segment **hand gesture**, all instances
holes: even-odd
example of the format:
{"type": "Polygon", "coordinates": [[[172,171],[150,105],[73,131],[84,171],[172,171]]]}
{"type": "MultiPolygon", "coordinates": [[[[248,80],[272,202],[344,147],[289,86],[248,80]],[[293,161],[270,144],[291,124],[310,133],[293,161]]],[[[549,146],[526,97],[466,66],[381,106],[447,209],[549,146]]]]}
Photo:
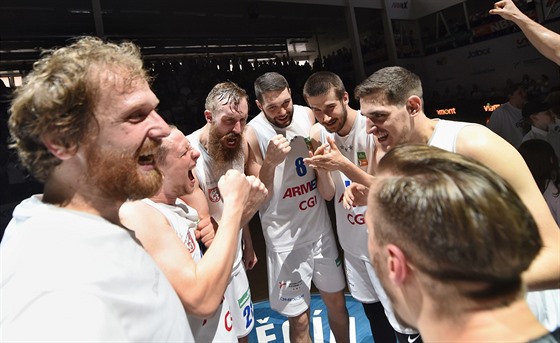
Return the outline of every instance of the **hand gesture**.
{"type": "Polygon", "coordinates": [[[317,148],[313,154],[310,153],[310,157],[304,159],[304,162],[311,167],[319,170],[323,170],[330,171],[339,170],[343,163],[347,161],[346,157],[344,157],[336,145],[333,139],[329,136],[326,143],[317,148]]]}
{"type": "Polygon", "coordinates": [[[205,218],[201,218],[197,225],[197,228],[195,232],[196,239],[202,242],[205,246],[207,248],[210,246],[215,236],[215,231],[217,230],[218,226],[217,222],[211,217],[207,217],[205,218]]]}
{"type": "Polygon", "coordinates": [[[369,188],[361,184],[353,182],[345,189],[343,200],[343,204],[344,208],[349,209],[354,206],[363,206],[367,205],[367,197],[368,199],[369,188]]]}
{"type": "Polygon", "coordinates": [[[490,14],[498,14],[503,18],[507,20],[512,20],[519,17],[522,13],[516,6],[512,0],[502,0],[504,1],[499,1],[494,4],[494,8],[489,11],[490,14]]]}
{"type": "Polygon", "coordinates": [[[287,155],[291,151],[290,143],[283,135],[279,134],[271,138],[268,145],[265,160],[272,165],[275,166],[283,162],[287,155]]]}

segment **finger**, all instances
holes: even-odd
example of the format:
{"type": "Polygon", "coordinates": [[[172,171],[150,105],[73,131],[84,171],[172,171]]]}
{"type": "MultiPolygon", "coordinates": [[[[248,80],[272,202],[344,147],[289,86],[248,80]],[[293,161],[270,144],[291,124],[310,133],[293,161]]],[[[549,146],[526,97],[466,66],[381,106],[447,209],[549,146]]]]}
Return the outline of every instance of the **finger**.
{"type": "Polygon", "coordinates": [[[331,150],[338,150],[337,146],[333,138],[329,136],[327,137],[327,141],[331,150]]]}

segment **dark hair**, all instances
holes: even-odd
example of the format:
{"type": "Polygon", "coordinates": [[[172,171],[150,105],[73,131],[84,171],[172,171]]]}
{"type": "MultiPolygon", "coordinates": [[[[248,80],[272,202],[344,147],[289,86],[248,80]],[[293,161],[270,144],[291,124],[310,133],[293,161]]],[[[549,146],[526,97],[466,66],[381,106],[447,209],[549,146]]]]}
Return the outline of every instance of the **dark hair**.
{"type": "MultiPolygon", "coordinates": [[[[560,174],[558,158],[552,146],[546,141],[538,139],[532,139],[524,142],[519,146],[518,151],[524,159],[528,166],[534,179],[542,194],[546,189],[548,184],[551,182],[560,190],[560,183],[559,178],[560,174]]],[[[558,196],[559,192],[553,195],[558,196]]]]}
{"type": "Polygon", "coordinates": [[[337,74],[327,71],[320,71],[311,75],[306,81],[303,88],[303,93],[305,98],[322,95],[328,92],[332,88],[334,88],[336,96],[338,100],[342,100],[346,91],[343,82],[337,74]]]}
{"type": "Polygon", "coordinates": [[[256,79],[254,83],[254,89],[256,98],[259,102],[263,102],[263,93],[271,91],[279,91],[283,90],[287,88],[289,89],[289,85],[286,79],[280,74],[276,72],[267,72],[256,79]]]}
{"type": "Polygon", "coordinates": [[[355,88],[354,94],[357,101],[365,97],[373,96],[374,100],[379,102],[386,101],[390,105],[404,105],[410,96],[415,95],[422,98],[423,94],[421,82],[420,78],[412,72],[402,67],[395,66],[383,68],[375,72],[355,88]]]}

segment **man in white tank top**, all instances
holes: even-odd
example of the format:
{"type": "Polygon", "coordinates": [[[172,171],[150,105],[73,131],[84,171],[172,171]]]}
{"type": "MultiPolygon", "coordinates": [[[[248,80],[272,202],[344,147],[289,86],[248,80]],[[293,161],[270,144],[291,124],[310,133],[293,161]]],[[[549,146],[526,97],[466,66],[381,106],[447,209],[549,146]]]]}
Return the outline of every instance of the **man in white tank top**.
{"type": "MultiPolygon", "coordinates": [[[[484,126],[476,124],[433,119],[429,119],[423,111],[422,86],[419,77],[413,73],[401,67],[387,67],[377,71],[356,87],[355,95],[360,101],[361,113],[367,117],[367,131],[375,136],[374,171],[378,161],[383,155],[397,145],[408,143],[432,145],[473,158],[493,170],[502,177],[511,185],[532,214],[538,226],[544,245],[539,254],[527,272],[523,275],[530,288],[542,289],[557,288],[560,280],[560,232],[539,189],[522,157],[513,146],[484,126]]],[[[368,186],[352,184],[345,193],[345,206],[364,205],[368,186]]]]}
{"type": "MultiPolygon", "coordinates": [[[[201,193],[202,197],[194,199],[192,194],[182,198],[196,208],[197,204],[206,203],[209,210],[208,215],[219,223],[224,209],[224,204],[217,186],[220,177],[225,174],[227,170],[232,169],[248,175],[257,175],[260,168],[249,155],[249,148],[244,137],[244,133],[248,115],[248,96],[245,90],[232,82],[223,82],[215,85],[207,96],[205,103],[205,116],[207,124],[187,137],[193,146],[201,152],[201,158],[198,162],[195,171],[201,193]]],[[[252,269],[257,260],[252,244],[248,223],[251,218],[256,212],[263,199],[251,198],[245,209],[241,224],[243,237],[239,237],[237,253],[234,263],[231,280],[226,292],[226,298],[230,303],[234,326],[240,342],[248,342],[248,336],[254,325],[253,305],[246,270],[252,269]]]]}
{"type": "Polygon", "coordinates": [[[349,106],[349,98],[342,81],[338,75],[327,71],[320,71],[310,76],[304,84],[303,95],[318,121],[311,129],[312,144],[315,150],[314,157],[305,159],[317,172],[318,188],[324,199],[333,200],[336,216],[336,227],[340,244],[344,251],[344,259],[347,283],[352,296],[362,303],[366,315],[369,320],[373,337],[376,342],[395,342],[395,332],[400,342],[407,343],[409,338],[417,343],[422,342],[417,331],[398,322],[388,298],[382,287],[370,261],[367,246],[367,229],[364,219],[367,206],[361,206],[345,209],[342,202],[345,189],[353,181],[360,183],[368,183],[371,177],[367,171],[374,147],[373,136],[368,134],[365,129],[366,118],[349,106]]]}
{"type": "Polygon", "coordinates": [[[195,233],[199,219],[195,210],[184,203],[179,196],[197,191],[193,170],[201,153],[194,149],[181,131],[173,127],[170,136],[164,139],[162,147],[164,152],[159,158],[164,183],[157,195],[143,201],[127,202],[121,208],[120,214],[123,224],[135,232],[136,237],[165,273],[182,301],[196,342],[237,342],[237,335],[233,327],[230,305],[224,295],[237,251],[238,231],[244,207],[243,205],[249,196],[258,196],[265,193],[265,187],[254,176],[246,177],[236,171],[231,171],[221,178],[218,184],[225,206],[222,219],[214,240],[203,256],[196,240],[195,233]]]}
{"type": "Polygon", "coordinates": [[[269,299],[272,309],[288,317],[291,342],[310,342],[309,329],[309,312],[311,281],[318,288],[328,311],[329,324],[337,342],[349,342],[349,320],[342,291],[345,284],[340,259],[325,202],[318,191],[316,175],[302,160],[308,156],[311,147],[309,137],[310,129],[315,120],[309,108],[293,105],[289,87],[285,78],[277,73],[266,73],[255,80],[256,104],[262,112],[248,123],[247,138],[257,161],[262,167],[259,174],[269,191],[269,198],[260,209],[261,224],[266,244],[268,273],[269,299]]]}

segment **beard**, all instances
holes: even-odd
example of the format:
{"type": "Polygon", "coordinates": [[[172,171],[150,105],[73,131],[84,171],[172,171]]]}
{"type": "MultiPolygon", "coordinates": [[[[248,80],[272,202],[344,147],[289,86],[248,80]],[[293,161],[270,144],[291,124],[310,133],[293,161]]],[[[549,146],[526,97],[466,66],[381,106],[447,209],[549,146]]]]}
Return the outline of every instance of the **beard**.
{"type": "MultiPolygon", "coordinates": [[[[152,150],[160,145],[152,140],[148,139],[136,153],[131,156],[125,152],[111,151],[107,151],[100,150],[98,146],[91,145],[87,148],[88,154],[88,177],[104,196],[114,200],[124,201],[128,200],[137,200],[150,197],[157,193],[161,189],[163,177],[160,170],[156,168],[146,171],[138,168],[139,157],[143,152],[152,150]]],[[[154,162],[157,156],[154,156],[154,162]]]]}
{"type": "Polygon", "coordinates": [[[291,106],[290,110],[286,114],[289,120],[285,121],[281,121],[276,117],[269,116],[264,110],[264,108],[262,111],[269,122],[279,128],[284,128],[290,125],[293,119],[293,106],[291,106]]]}
{"type": "Polygon", "coordinates": [[[209,130],[208,147],[208,153],[212,158],[218,170],[224,171],[231,168],[231,163],[239,159],[243,153],[242,147],[243,139],[242,135],[232,132],[222,135],[218,132],[216,125],[211,125],[209,130]],[[227,146],[226,142],[231,139],[237,139],[237,144],[233,147],[227,146]]]}
{"type": "Polygon", "coordinates": [[[347,121],[348,112],[345,106],[343,106],[342,109],[342,113],[340,119],[336,122],[336,126],[330,127],[325,126],[327,125],[323,125],[328,132],[331,133],[335,133],[339,132],[343,128],[347,121]]]}

